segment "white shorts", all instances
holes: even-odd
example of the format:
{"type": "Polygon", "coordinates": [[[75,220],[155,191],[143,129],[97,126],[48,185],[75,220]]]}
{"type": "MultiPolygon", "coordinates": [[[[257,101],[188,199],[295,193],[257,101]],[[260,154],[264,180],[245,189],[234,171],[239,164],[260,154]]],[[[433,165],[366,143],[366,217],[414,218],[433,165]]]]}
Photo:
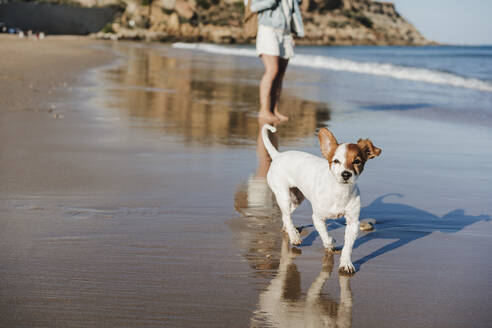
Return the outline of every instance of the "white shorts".
{"type": "Polygon", "coordinates": [[[258,55],[264,54],[268,55],[277,56],[286,59],[292,58],[294,55],[294,42],[292,36],[289,34],[285,34],[284,30],[278,30],[271,27],[263,25],[259,25],[256,40],[256,51],[258,55]]]}

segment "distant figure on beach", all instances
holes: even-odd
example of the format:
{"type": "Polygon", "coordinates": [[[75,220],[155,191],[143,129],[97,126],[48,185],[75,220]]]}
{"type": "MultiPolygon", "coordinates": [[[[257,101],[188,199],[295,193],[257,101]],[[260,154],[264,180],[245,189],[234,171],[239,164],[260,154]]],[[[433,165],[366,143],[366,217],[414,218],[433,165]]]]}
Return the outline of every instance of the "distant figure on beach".
{"type": "Polygon", "coordinates": [[[258,12],[258,30],[256,40],[256,45],[257,53],[261,58],[265,66],[265,72],[260,82],[260,106],[259,117],[265,119],[270,123],[288,120],[288,117],[280,113],[278,106],[282,83],[289,59],[293,57],[294,53],[294,42],[292,33],[299,37],[304,37],[304,31],[301,13],[299,6],[300,0],[251,0],[251,12],[258,12]]]}

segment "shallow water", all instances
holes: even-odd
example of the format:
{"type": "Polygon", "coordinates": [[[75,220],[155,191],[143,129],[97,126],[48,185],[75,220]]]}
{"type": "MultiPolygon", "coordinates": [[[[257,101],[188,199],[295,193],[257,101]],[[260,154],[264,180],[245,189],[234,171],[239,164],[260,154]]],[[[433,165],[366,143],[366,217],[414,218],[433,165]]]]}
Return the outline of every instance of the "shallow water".
{"type": "MultiPolygon", "coordinates": [[[[261,71],[242,67],[240,59],[228,58],[223,61],[210,56],[184,54],[168,47],[160,48],[143,48],[130,46],[120,50],[132,59],[101,74],[103,79],[109,83],[104,96],[111,100],[105,102],[107,106],[118,109],[136,124],[148,124],[160,129],[162,134],[178,137],[184,144],[195,143],[212,146],[218,144],[229,146],[240,146],[246,144],[253,145],[258,128],[257,109],[259,104],[257,79],[261,71]]],[[[286,141],[301,139],[311,135],[330,118],[330,109],[327,103],[306,100],[287,93],[282,99],[282,104],[292,118],[291,122],[286,124],[280,135],[286,141]]]]}
{"type": "MultiPolygon", "coordinates": [[[[69,188],[49,188],[36,194],[11,195],[2,205],[6,226],[2,231],[2,294],[1,313],[7,326],[263,327],[313,326],[374,327],[488,326],[492,267],[489,250],[492,245],[490,174],[491,158],[492,135],[487,127],[434,120],[415,111],[367,110],[353,104],[371,105],[348,85],[333,101],[327,101],[331,92],[325,81],[335,78],[338,91],[353,75],[289,68],[281,108],[291,119],[278,127],[278,134],[273,137],[282,150],[293,148],[319,154],[315,129],[328,125],[340,141],[355,141],[360,137],[370,137],[383,151],[382,156],[369,162],[359,182],[363,201],[362,218],[376,218],[376,230],[360,234],[352,257],[358,271],[353,278],[337,275],[339,255],[327,256],[311,223],[311,211],[306,201],[294,214],[295,225],[302,226],[303,246],[293,250],[281,236],[278,209],[264,179],[268,168],[268,158],[258,141],[257,84],[263,68],[256,58],[210,55],[160,45],[136,43],[116,43],[111,48],[123,57],[114,65],[91,72],[88,83],[77,91],[86,97],[75,113],[80,120],[74,125],[69,148],[58,156],[71,158],[70,164],[80,169],[80,176],[94,177],[69,188]]],[[[329,222],[330,233],[343,245],[343,219],[329,222]]]]}

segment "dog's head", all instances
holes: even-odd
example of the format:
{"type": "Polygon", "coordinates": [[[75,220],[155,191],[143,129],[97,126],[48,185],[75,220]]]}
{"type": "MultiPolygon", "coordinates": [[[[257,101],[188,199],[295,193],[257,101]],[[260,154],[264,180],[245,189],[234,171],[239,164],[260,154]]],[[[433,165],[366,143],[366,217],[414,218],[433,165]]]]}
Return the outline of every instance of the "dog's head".
{"type": "Polygon", "coordinates": [[[339,144],[333,134],[327,128],[322,128],[319,132],[320,145],[322,154],[328,161],[330,166],[330,170],[339,183],[348,184],[353,184],[363,171],[366,161],[380,155],[382,150],[374,145],[370,139],[359,139],[357,144],[347,143],[339,144]]]}

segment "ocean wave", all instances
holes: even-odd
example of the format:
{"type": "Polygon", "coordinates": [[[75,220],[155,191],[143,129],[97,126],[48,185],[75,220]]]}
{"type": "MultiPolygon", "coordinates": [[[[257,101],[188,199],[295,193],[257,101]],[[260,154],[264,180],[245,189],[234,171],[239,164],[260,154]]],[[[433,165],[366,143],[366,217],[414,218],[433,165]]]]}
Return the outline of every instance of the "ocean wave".
{"type": "MultiPolygon", "coordinates": [[[[290,62],[291,65],[314,68],[317,68],[373,75],[390,77],[398,79],[437,84],[446,85],[483,91],[492,92],[492,83],[474,78],[467,78],[454,74],[431,69],[400,66],[387,63],[367,62],[363,62],[319,55],[297,54],[290,62]]],[[[192,43],[173,43],[174,48],[202,51],[217,54],[253,57],[257,56],[254,49],[220,46],[212,44],[192,43]]]]}

